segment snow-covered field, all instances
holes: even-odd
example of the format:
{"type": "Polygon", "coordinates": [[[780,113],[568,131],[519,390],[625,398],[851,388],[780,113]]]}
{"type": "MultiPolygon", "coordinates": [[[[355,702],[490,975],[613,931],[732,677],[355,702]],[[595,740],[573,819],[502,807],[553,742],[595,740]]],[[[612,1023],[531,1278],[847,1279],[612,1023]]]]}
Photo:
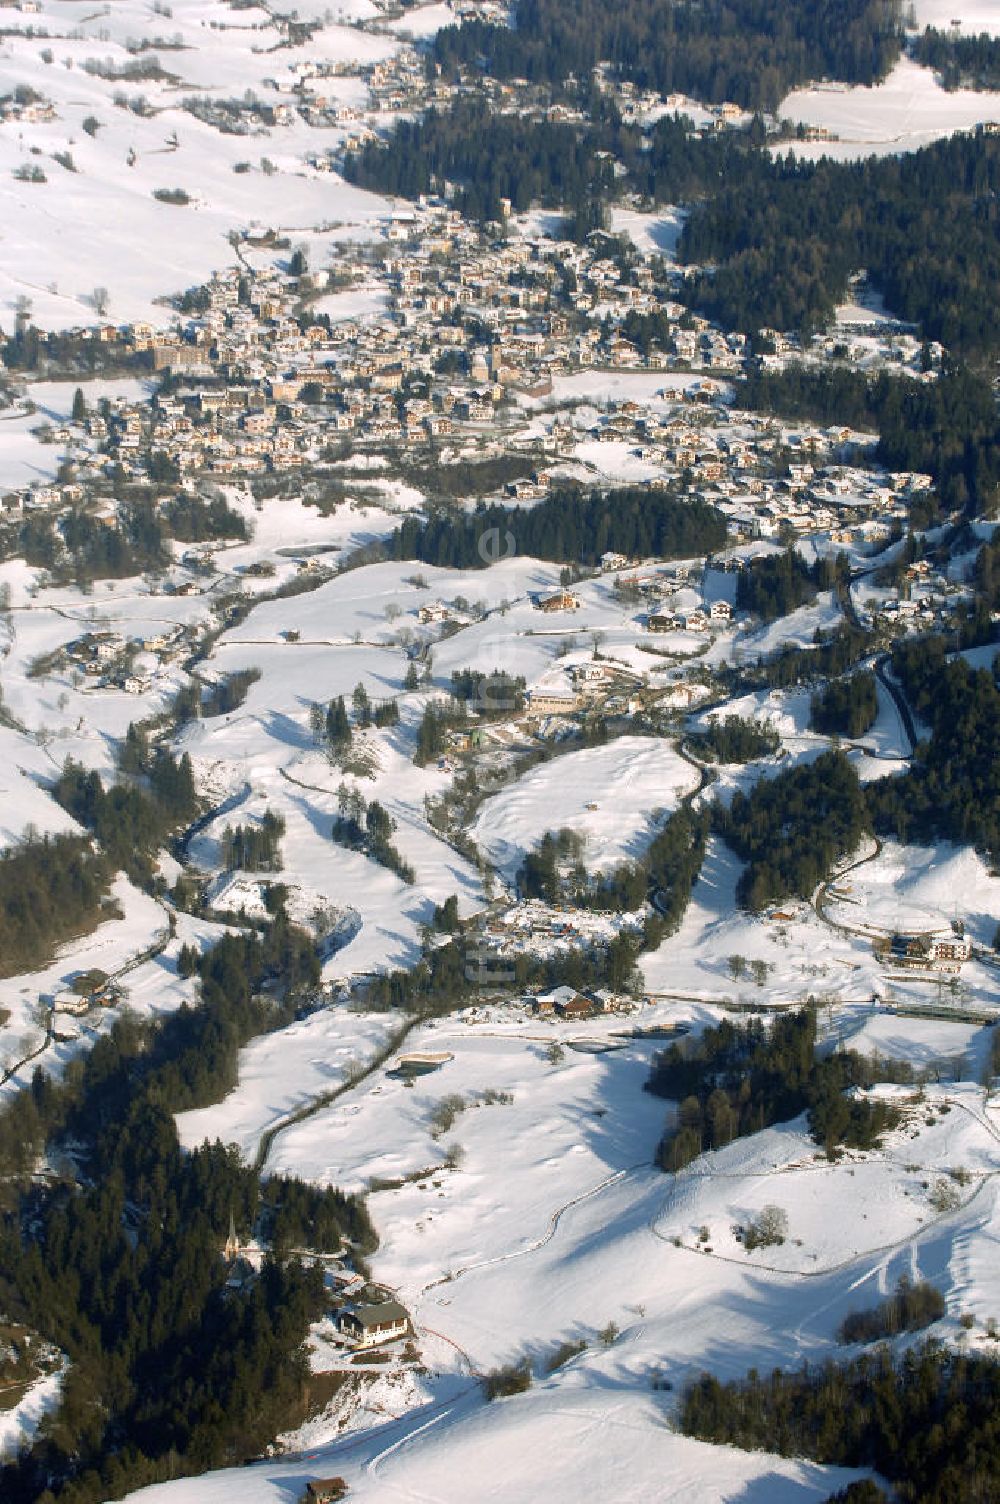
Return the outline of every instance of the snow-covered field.
{"type": "Polygon", "coordinates": [[[970,847],[957,848],[944,844],[933,847],[900,846],[897,842],[886,842],[880,857],[856,869],[833,887],[836,900],[828,912],[836,919],[871,927],[873,931],[946,932],[952,919],[962,920],[971,939],[985,948],[992,948],[1000,920],[1000,879],[990,873],[989,864],[970,847]]]}
{"type": "MultiPolygon", "coordinates": [[[[945,136],[1000,117],[1000,95],[970,91],[945,92],[932,71],[903,56],[884,82],[872,88],[825,83],[793,91],[781,102],[780,117],[825,129],[830,138],[809,142],[792,142],[781,145],[782,154],[790,149],[797,155],[810,158],[828,157],[845,160],[917,149],[945,136]]],[[[996,5],[985,6],[991,13],[991,24],[984,29],[1000,29],[996,5]]]]}
{"type": "Polygon", "coordinates": [[[749,916],[735,906],[735,890],[742,866],[722,843],[712,838],[691,902],[678,931],[643,959],[643,971],[649,991],[730,1000],[744,1004],[797,1001],[808,995],[831,995],[846,1001],[866,997],[873,989],[879,974],[869,944],[829,929],[805,903],[787,904],[781,913],[795,916],[767,921],[749,916]],[[733,973],[732,957],[767,965],[767,977],[763,985],[751,979],[749,971],[733,973]]]}
{"type": "Polygon", "coordinates": [[[826,633],[836,629],[842,620],[842,613],[831,592],[819,594],[814,604],[800,607],[781,619],[741,638],[738,651],[743,661],[751,661],[761,654],[769,655],[786,645],[808,648],[813,642],[817,631],[826,633]]]}
{"type": "Polygon", "coordinates": [[[442,27],[455,24],[456,15],[449,5],[442,3],[433,3],[411,7],[391,24],[391,29],[401,36],[413,39],[423,39],[433,37],[442,27]]]}
{"type": "Polygon", "coordinates": [[[450,1504],[458,1499],[478,1504],[503,1498],[534,1498],[540,1483],[552,1504],[573,1504],[588,1493],[618,1498],[623,1477],[636,1486],[636,1497],[654,1497],[666,1504],[715,1504],[721,1500],[760,1498],[770,1504],[819,1504],[862,1473],[798,1463],[773,1455],[751,1454],[690,1441],[668,1431],[653,1397],[638,1397],[622,1387],[613,1371],[595,1391],[576,1389],[571,1372],[550,1380],[533,1394],[507,1401],[488,1412],[461,1398],[444,1411],[437,1405],[409,1437],[402,1424],[386,1424],[366,1446],[348,1442],[339,1450],[317,1449],[294,1463],[273,1463],[144,1490],[128,1498],[143,1504],[226,1504],[237,1494],[245,1504],[294,1504],[309,1480],[334,1467],[349,1481],[352,1497],[375,1501],[418,1499],[450,1504]]]}
{"type": "Polygon", "coordinates": [[[642,253],[648,255],[657,254],[663,256],[669,263],[674,260],[677,246],[687,213],[679,208],[658,209],[654,212],[648,213],[628,209],[616,208],[611,213],[611,227],[615,234],[627,234],[642,253]]]}
{"type": "Polygon", "coordinates": [[[984,32],[993,35],[1000,33],[1000,12],[994,0],[958,0],[958,4],[950,0],[915,0],[913,8],[916,25],[921,30],[928,26],[947,31],[958,21],[958,31],[964,36],[978,35],[984,32]]]}
{"type": "MultiPolygon", "coordinates": [[[[872,1304],[903,1272],[933,1280],[948,1293],[947,1329],[954,1335],[965,1311],[981,1325],[1000,1305],[1000,1286],[990,1252],[996,1228],[996,1117],[976,1087],[951,1084],[930,1089],[925,1106],[912,1106],[882,1153],[829,1164],[795,1122],[700,1159],[675,1181],[648,1167],[649,1146],[663,1120],[664,1106],[640,1094],[652,1043],[604,1056],[572,1054],[553,1066],[545,1054],[553,1026],[475,1026],[455,1018],[410,1040],[454,1058],[411,1090],[382,1076],[279,1137],[269,1164],[348,1184],[411,1175],[408,1184],[374,1193],[370,1204],[382,1238],[374,1273],[395,1288],[414,1316],[418,1345],[440,1375],[412,1412],[337,1439],[337,1417],[308,1426],[295,1456],[239,1472],[240,1496],[264,1500],[288,1499],[309,1475],[343,1473],[359,1498],[455,1498],[458,1477],[463,1498],[535,1497],[540,1478],[554,1499],[570,1501],[586,1488],[611,1488],[625,1466],[630,1483],[649,1477],[659,1499],[716,1501],[738,1497],[818,1499],[854,1475],[691,1443],[672,1431],[673,1399],[651,1388],[654,1375],[675,1387],[706,1366],[723,1376],[831,1353],[836,1326],[848,1311],[872,1304]],[[528,1394],[487,1407],[469,1373],[528,1355],[538,1377],[528,1394]],[[780,1248],[747,1255],[731,1228],[771,1203],[786,1210],[790,1239],[780,1248]],[[428,1132],[435,1101],[456,1092],[467,1102],[445,1139],[428,1132]],[[928,1190],[958,1167],[967,1176],[955,1211],[939,1213],[928,1190]],[[546,1378],[545,1357],[567,1340],[582,1342],[580,1355],[546,1378]],[[508,1093],[513,1101],[485,1105],[486,1089],[508,1093]]],[[[142,1491],[143,1502],[229,1497],[236,1475],[142,1491]]],[[[895,1022],[897,1047],[918,1055],[926,1037],[937,1059],[944,1040],[941,1023],[895,1022]]],[[[676,1008],[654,1010],[658,1018],[685,1016],[676,1008]]]]}
{"type": "Polygon", "coordinates": [[[680,758],[670,743],[625,736],[606,746],[571,753],[539,767],[485,802],[471,833],[477,844],[509,881],[525,856],[525,841],[534,833],[570,828],[585,841],[583,861],[589,871],[600,871],[641,854],[652,835],[659,816],[671,813],[680,794],[698,785],[697,773],[680,758]]]}
{"type": "Polygon", "coordinates": [[[192,1148],[207,1138],[221,1137],[224,1142],[237,1144],[248,1159],[254,1156],[261,1132],[313,1097],[342,1085],[349,1067],[374,1051],[390,1032],[392,1021],[387,1015],[359,1015],[342,1008],[320,1010],[283,1030],[280,1039],[282,1074],[276,1078],[274,1041],[265,1036],[253,1042],[241,1052],[238,1087],[221,1106],[187,1112],[178,1117],[178,1126],[182,1143],[192,1148]]]}

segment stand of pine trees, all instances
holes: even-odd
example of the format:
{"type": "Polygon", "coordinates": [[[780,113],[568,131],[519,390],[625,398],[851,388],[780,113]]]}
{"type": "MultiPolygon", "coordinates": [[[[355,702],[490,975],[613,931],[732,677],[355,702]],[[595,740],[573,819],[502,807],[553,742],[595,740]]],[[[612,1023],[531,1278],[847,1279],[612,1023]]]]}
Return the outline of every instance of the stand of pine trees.
{"type": "MultiPolygon", "coordinates": [[[[707,1441],[849,1467],[871,1468],[890,1482],[896,1498],[906,1504],[952,1504],[995,1499],[1000,1493],[1000,1451],[995,1418],[1000,1401],[1000,1364],[988,1357],[968,1356],[930,1341],[896,1359],[884,1346],[844,1364],[830,1361],[787,1372],[777,1368],[765,1376],[752,1373],[743,1381],[721,1383],[707,1374],[690,1386],[684,1397],[680,1421],[685,1434],[707,1441]]],[[[881,1504],[889,1495],[871,1485],[853,1496],[870,1504],[881,1504]]]]}
{"type": "Polygon", "coordinates": [[[0,975],[9,976],[38,969],[46,963],[60,943],[93,927],[102,918],[104,901],[114,869],[106,855],[94,851],[91,841],[74,835],[57,835],[24,841],[0,856],[0,975]]]}
{"type": "Polygon", "coordinates": [[[809,1008],[788,1016],[777,1017],[768,1030],[759,1019],[738,1025],[726,1021],[705,1031],[693,1045],[675,1044],[655,1057],[645,1090],[678,1103],[677,1120],[663,1135],[656,1154],[661,1168],[676,1173],[706,1150],[722,1148],[732,1141],[808,1111],[810,1132],[832,1158],[842,1144],[862,1149],[876,1147],[882,1133],[899,1122],[899,1111],[884,1101],[846,1095],[847,1088],[871,1085],[882,1079],[912,1079],[912,1070],[844,1052],[817,1059],[815,1012],[809,1008]]]}

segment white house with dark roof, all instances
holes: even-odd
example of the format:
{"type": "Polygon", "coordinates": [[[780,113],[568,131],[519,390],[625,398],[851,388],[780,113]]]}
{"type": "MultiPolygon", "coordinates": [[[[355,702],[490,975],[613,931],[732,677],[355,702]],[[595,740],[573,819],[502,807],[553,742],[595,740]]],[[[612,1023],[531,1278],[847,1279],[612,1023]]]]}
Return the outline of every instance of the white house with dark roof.
{"type": "Polygon", "coordinates": [[[405,1309],[396,1301],[387,1301],[374,1305],[361,1305],[341,1311],[337,1318],[337,1329],[359,1348],[369,1348],[407,1335],[410,1330],[409,1318],[405,1309]]]}

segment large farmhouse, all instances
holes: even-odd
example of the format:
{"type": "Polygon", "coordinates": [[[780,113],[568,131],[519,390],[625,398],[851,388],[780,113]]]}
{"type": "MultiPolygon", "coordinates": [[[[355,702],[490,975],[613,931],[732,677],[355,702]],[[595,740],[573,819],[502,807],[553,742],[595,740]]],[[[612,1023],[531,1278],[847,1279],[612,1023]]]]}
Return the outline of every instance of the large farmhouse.
{"type": "Polygon", "coordinates": [[[970,958],[972,949],[969,939],[963,935],[940,937],[917,935],[896,934],[887,942],[881,939],[875,947],[884,964],[905,968],[919,968],[953,974],[957,974],[964,962],[970,958]]]}
{"type": "Polygon", "coordinates": [[[374,1305],[360,1306],[341,1312],[337,1319],[338,1330],[360,1348],[368,1348],[407,1335],[410,1329],[409,1319],[406,1310],[397,1302],[388,1301],[374,1305]]]}

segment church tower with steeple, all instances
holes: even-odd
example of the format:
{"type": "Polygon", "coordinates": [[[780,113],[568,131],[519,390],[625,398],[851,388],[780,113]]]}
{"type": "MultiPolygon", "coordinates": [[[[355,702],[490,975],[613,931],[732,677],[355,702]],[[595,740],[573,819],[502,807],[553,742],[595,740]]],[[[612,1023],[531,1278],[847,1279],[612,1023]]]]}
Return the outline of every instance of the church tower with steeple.
{"type": "Polygon", "coordinates": [[[231,1211],[228,1237],[224,1246],[224,1256],[229,1263],[233,1262],[239,1254],[240,1248],[240,1243],[235,1230],[234,1213],[231,1211]]]}

